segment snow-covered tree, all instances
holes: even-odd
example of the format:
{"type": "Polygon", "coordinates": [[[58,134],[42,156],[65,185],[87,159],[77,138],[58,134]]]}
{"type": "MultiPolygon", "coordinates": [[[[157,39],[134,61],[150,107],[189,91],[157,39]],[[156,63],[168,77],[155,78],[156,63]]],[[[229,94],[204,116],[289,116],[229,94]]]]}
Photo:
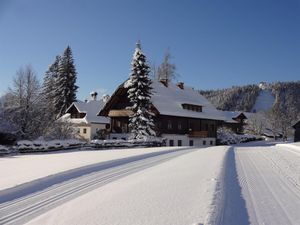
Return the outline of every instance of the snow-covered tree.
{"type": "Polygon", "coordinates": [[[60,109],[57,109],[55,106],[54,102],[55,96],[59,97],[60,96],[56,95],[57,88],[55,87],[59,84],[57,84],[58,75],[59,75],[58,71],[61,58],[60,56],[56,56],[55,62],[49,66],[49,68],[46,72],[44,77],[43,86],[43,94],[44,102],[47,107],[49,113],[54,117],[60,112],[60,109]]]}
{"type": "Polygon", "coordinates": [[[76,68],[75,67],[71,48],[68,46],[65,50],[63,54],[63,55],[59,61],[58,70],[58,74],[57,78],[55,82],[55,89],[56,89],[54,97],[54,103],[56,111],[58,112],[57,117],[59,117],[63,115],[68,107],[75,101],[76,101],[76,94],[78,87],[76,84],[77,76],[76,68]]]}
{"type": "Polygon", "coordinates": [[[245,133],[249,134],[258,135],[262,135],[265,130],[266,130],[267,126],[266,117],[266,113],[264,112],[258,112],[253,114],[247,118],[245,129],[245,133]]]}
{"type": "Polygon", "coordinates": [[[31,66],[27,66],[18,70],[16,75],[13,80],[13,87],[9,88],[8,92],[5,97],[4,104],[4,114],[7,119],[13,124],[14,124],[24,138],[33,138],[38,136],[41,134],[43,127],[43,113],[40,106],[41,100],[40,98],[41,94],[41,87],[36,75],[34,71],[31,66]]]}
{"type": "Polygon", "coordinates": [[[133,111],[133,115],[129,119],[129,126],[131,130],[132,135],[131,139],[142,139],[146,138],[150,136],[156,136],[154,129],[153,115],[150,110],[151,106],[151,92],[152,88],[151,85],[152,83],[149,77],[150,68],[146,61],[146,56],[142,53],[140,44],[138,42],[133,56],[131,74],[129,79],[124,86],[128,88],[128,97],[132,105],[131,110],[133,111]]]}

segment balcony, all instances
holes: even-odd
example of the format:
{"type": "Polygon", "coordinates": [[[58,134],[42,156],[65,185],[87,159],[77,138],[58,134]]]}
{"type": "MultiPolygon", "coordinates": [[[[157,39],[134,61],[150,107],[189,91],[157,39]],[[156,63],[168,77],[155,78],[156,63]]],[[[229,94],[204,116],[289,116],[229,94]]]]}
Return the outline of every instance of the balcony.
{"type": "Polygon", "coordinates": [[[134,113],[130,110],[124,109],[120,110],[110,110],[108,116],[111,117],[128,117],[132,115],[134,113]]]}
{"type": "Polygon", "coordinates": [[[208,136],[208,131],[190,131],[188,135],[190,138],[207,138],[208,136]]]}

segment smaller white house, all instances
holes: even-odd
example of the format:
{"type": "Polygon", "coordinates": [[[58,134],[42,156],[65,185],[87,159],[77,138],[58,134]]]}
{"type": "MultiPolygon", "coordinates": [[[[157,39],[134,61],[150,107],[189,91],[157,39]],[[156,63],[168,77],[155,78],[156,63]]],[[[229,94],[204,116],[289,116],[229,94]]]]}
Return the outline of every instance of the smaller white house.
{"type": "Polygon", "coordinates": [[[66,110],[66,114],[62,116],[62,120],[69,122],[74,125],[74,128],[77,129],[77,133],[78,137],[89,141],[95,138],[99,135],[99,131],[106,130],[110,128],[110,118],[102,116],[97,116],[99,110],[101,110],[105,103],[103,100],[96,100],[97,93],[92,91],[91,95],[93,99],[85,102],[80,101],[72,103],[72,105],[66,110]]]}

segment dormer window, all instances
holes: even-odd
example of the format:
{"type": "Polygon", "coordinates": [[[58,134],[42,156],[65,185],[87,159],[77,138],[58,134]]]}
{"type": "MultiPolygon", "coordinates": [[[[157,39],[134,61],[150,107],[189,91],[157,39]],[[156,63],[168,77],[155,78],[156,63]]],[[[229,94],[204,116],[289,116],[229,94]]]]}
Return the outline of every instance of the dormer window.
{"type": "Polygon", "coordinates": [[[183,103],[185,104],[182,104],[183,109],[194,111],[198,112],[202,112],[202,106],[198,105],[183,103]]]}

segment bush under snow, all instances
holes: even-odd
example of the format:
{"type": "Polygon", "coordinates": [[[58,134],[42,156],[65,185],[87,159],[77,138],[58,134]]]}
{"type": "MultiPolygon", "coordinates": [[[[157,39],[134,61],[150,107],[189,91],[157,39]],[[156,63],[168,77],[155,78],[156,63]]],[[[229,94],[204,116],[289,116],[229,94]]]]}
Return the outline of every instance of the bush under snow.
{"type": "Polygon", "coordinates": [[[217,130],[218,143],[222,145],[226,145],[242,143],[247,142],[259,140],[261,140],[263,139],[259,136],[248,134],[237,134],[233,132],[233,131],[227,128],[222,127],[217,130]]]}
{"type": "Polygon", "coordinates": [[[86,143],[79,140],[73,139],[69,139],[65,140],[50,140],[52,141],[36,140],[32,141],[26,140],[18,141],[17,144],[17,149],[21,152],[26,152],[45,151],[58,150],[72,148],[77,147],[81,147],[81,146],[86,143]]]}
{"type": "Polygon", "coordinates": [[[10,153],[9,147],[8,149],[6,146],[0,145],[0,155],[2,155],[10,153]]]}
{"type": "Polygon", "coordinates": [[[164,146],[165,144],[165,139],[156,137],[154,137],[148,136],[150,137],[145,137],[142,139],[136,139],[126,140],[118,139],[100,140],[96,139],[91,141],[91,145],[92,143],[96,148],[109,147],[127,147],[142,146],[149,147],[160,146],[164,146]]]}

